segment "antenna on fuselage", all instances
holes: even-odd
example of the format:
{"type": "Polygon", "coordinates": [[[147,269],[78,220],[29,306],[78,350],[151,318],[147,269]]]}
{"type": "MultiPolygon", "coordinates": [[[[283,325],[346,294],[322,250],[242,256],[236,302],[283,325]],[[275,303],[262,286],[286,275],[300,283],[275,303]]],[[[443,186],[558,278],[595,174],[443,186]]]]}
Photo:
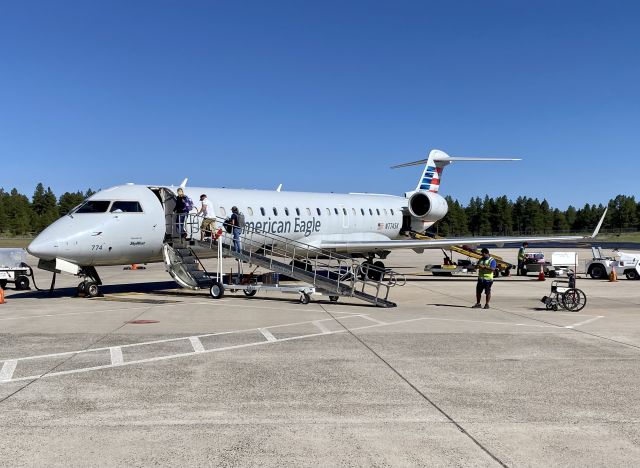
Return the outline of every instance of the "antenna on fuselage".
{"type": "Polygon", "coordinates": [[[180,188],[184,188],[186,186],[188,179],[189,178],[185,178],[181,183],[179,186],[180,188]]]}

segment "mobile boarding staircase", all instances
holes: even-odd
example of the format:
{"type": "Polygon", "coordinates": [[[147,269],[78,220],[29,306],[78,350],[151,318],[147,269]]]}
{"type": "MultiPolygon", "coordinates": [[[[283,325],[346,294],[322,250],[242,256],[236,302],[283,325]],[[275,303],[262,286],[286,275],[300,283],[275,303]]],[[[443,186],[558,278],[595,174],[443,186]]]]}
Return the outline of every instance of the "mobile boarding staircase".
{"type": "Polygon", "coordinates": [[[238,260],[238,271],[242,272],[242,262],[257,266],[311,285],[319,292],[328,296],[334,301],[340,296],[358,299],[380,307],[396,307],[395,303],[389,300],[388,296],[392,287],[407,284],[404,276],[389,269],[374,271],[376,267],[367,263],[360,265],[351,258],[279,235],[255,230],[245,226],[240,236],[241,250],[237,253],[233,248],[233,236],[222,228],[226,220],[219,218],[215,219],[216,225],[203,241],[199,241],[202,217],[190,214],[184,218],[184,228],[192,239],[187,241],[180,232],[180,228],[174,216],[170,215],[171,219],[167,226],[167,234],[163,248],[163,253],[166,269],[181,286],[192,289],[203,289],[211,287],[222,272],[207,272],[198,254],[208,257],[217,257],[220,251],[224,257],[232,257],[238,260]]]}

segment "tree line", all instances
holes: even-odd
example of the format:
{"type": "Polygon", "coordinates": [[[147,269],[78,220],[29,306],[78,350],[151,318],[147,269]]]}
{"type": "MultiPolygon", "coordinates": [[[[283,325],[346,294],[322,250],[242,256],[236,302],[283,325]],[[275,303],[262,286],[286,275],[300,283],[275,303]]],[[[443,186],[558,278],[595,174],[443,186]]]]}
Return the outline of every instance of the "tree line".
{"type": "MultiPolygon", "coordinates": [[[[485,235],[527,235],[591,231],[595,228],[605,209],[604,205],[586,204],[581,208],[570,206],[565,210],[551,207],[546,200],[520,196],[514,202],[506,196],[494,198],[472,198],[466,206],[451,197],[446,196],[450,212],[434,226],[438,234],[444,236],[485,235]]],[[[640,202],[636,202],[634,196],[618,195],[607,203],[608,209],[602,229],[613,230],[640,230],[640,202]]]]}
{"type": "MultiPolygon", "coordinates": [[[[562,233],[570,231],[589,231],[594,228],[605,208],[602,204],[597,205],[585,204],[581,209],[570,206],[565,210],[551,207],[547,201],[522,196],[513,201],[506,196],[494,198],[473,198],[465,205],[447,195],[449,213],[435,225],[438,234],[446,236],[485,235],[520,235],[562,233]]],[[[31,198],[20,193],[14,188],[9,193],[0,187],[0,235],[28,235],[37,234],[58,218],[65,215],[76,206],[95,192],[91,190],[64,193],[58,198],[48,186],[45,190],[44,184],[38,183],[31,198]]],[[[636,202],[634,196],[619,195],[608,202],[608,211],[603,228],[613,230],[640,230],[640,202],[636,202]]]]}

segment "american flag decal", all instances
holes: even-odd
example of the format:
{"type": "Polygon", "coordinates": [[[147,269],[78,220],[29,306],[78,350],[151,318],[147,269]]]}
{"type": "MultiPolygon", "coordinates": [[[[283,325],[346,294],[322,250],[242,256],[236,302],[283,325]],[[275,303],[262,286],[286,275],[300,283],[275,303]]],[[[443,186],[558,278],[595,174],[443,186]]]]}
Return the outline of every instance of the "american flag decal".
{"type": "Polygon", "coordinates": [[[383,230],[385,225],[384,223],[378,223],[378,230],[383,230]]]}

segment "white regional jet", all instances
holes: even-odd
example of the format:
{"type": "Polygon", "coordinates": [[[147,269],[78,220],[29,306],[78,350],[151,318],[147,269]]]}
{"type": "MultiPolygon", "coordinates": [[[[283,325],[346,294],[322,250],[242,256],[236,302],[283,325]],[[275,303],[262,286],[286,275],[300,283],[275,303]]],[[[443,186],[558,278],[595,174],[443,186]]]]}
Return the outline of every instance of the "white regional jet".
{"type": "MultiPolygon", "coordinates": [[[[384,260],[392,250],[410,248],[420,253],[427,248],[443,248],[449,245],[549,241],[569,241],[595,237],[602,223],[602,218],[592,236],[532,237],[476,237],[424,240],[411,239],[406,235],[410,232],[422,232],[448,213],[447,201],[438,194],[443,168],[454,161],[513,161],[518,159],[451,157],[439,150],[432,150],[427,159],[394,166],[398,168],[426,163],[416,189],[401,196],[356,193],[344,194],[291,192],[192,187],[184,187],[185,193],[195,202],[203,192],[214,205],[216,217],[228,217],[234,204],[244,213],[247,227],[258,232],[268,232],[320,248],[368,259],[371,263],[376,256],[384,260]]],[[[156,262],[163,261],[162,252],[168,228],[165,220],[173,214],[176,188],[172,186],[125,184],[99,191],[65,216],[54,222],[30,243],[27,251],[40,259],[39,267],[50,271],[71,273],[86,278],[96,284],[102,284],[95,268],[101,266],[156,262]]],[[[376,266],[385,267],[379,261],[376,266]]]]}

